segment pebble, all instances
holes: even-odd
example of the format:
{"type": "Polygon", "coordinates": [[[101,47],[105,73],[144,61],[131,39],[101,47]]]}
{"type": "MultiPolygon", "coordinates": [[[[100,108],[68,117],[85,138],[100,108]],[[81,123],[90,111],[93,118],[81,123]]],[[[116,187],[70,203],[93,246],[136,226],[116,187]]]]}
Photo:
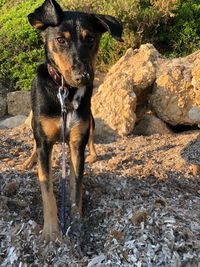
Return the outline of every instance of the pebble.
{"type": "Polygon", "coordinates": [[[4,192],[5,196],[9,197],[16,194],[18,186],[18,183],[16,181],[12,181],[14,182],[11,182],[7,184],[6,185],[4,189],[4,192]]]}

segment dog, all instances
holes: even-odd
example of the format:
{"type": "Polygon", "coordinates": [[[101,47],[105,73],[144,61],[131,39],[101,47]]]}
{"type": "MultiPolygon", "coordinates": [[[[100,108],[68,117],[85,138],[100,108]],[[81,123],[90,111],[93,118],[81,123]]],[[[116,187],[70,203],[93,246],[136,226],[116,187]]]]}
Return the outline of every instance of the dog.
{"type": "Polygon", "coordinates": [[[72,11],[63,11],[59,4],[54,0],[45,0],[43,4],[32,13],[28,15],[28,19],[31,25],[38,30],[44,32],[45,38],[45,62],[38,67],[36,76],[33,81],[31,89],[32,119],[32,126],[35,143],[31,158],[35,161],[36,153],[38,158],[38,175],[41,189],[43,205],[44,223],[42,235],[45,240],[54,240],[59,236],[59,232],[56,200],[53,191],[53,187],[51,169],[51,158],[53,146],[57,141],[61,141],[62,137],[61,132],[61,107],[57,96],[59,87],[63,78],[64,86],[68,90],[67,105],[67,134],[66,143],[68,143],[70,154],[70,170],[69,181],[71,214],[75,214],[82,215],[82,187],[85,157],[85,148],[89,140],[90,153],[96,154],[94,148],[93,140],[94,122],[91,111],[91,99],[92,95],[95,66],[95,62],[101,37],[104,32],[108,31],[112,37],[119,41],[123,41],[121,37],[123,29],[121,23],[115,18],[111,16],[72,11]]]}

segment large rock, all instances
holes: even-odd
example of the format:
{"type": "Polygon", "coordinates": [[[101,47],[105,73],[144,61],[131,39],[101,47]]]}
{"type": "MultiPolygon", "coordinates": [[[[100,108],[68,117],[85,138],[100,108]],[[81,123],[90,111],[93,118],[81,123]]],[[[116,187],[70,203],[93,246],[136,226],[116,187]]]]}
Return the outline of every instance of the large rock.
{"type": "Polygon", "coordinates": [[[191,125],[200,124],[200,52],[197,52],[187,57],[176,59],[168,60],[170,59],[162,59],[158,60],[158,65],[157,78],[154,87],[152,95],[150,101],[153,108],[159,117],[166,122],[172,125],[176,125],[180,124],[187,125],[191,125]]]}
{"type": "Polygon", "coordinates": [[[0,117],[2,117],[7,114],[7,105],[6,96],[0,95],[0,117]]]}
{"type": "Polygon", "coordinates": [[[136,118],[136,116],[134,112],[136,108],[136,96],[132,89],[132,81],[127,79],[122,74],[120,81],[116,80],[111,82],[109,80],[103,84],[93,98],[92,103],[92,112],[95,119],[96,125],[96,133],[99,135],[103,135],[107,133],[110,134],[114,134],[116,133],[122,136],[129,134],[133,130],[136,118]]]}
{"type": "Polygon", "coordinates": [[[24,123],[27,117],[23,115],[18,115],[13,117],[12,117],[4,119],[5,120],[0,121],[0,129],[13,128],[14,128],[24,123]]]}
{"type": "Polygon", "coordinates": [[[1,81],[0,82],[0,117],[2,117],[6,115],[7,113],[7,98],[6,96],[8,89],[3,85],[1,81]]]}
{"type": "Polygon", "coordinates": [[[133,131],[133,134],[136,135],[140,135],[149,136],[155,134],[165,135],[166,134],[171,134],[172,132],[167,125],[163,121],[152,114],[145,114],[140,121],[135,127],[133,131]]]}
{"type": "Polygon", "coordinates": [[[5,95],[9,92],[9,88],[4,85],[1,81],[0,79],[0,93],[1,95],[5,95]]]}
{"type": "Polygon", "coordinates": [[[137,108],[141,109],[146,103],[148,94],[151,93],[152,85],[156,77],[156,62],[160,55],[152,45],[149,44],[140,46],[140,49],[132,50],[134,49],[128,49],[125,55],[111,68],[104,81],[92,98],[92,111],[97,125],[97,129],[104,132],[113,133],[113,131],[119,135],[124,136],[129,134],[133,131],[136,119],[137,108]]]}
{"type": "Polygon", "coordinates": [[[7,94],[8,113],[10,115],[27,115],[29,114],[31,109],[30,98],[30,92],[20,91],[14,91],[16,92],[11,92],[7,94]]]}

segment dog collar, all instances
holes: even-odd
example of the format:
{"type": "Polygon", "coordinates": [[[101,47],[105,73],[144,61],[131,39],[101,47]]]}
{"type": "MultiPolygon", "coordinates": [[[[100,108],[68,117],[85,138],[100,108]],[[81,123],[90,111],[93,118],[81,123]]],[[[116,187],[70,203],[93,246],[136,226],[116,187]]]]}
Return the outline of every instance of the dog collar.
{"type": "Polygon", "coordinates": [[[61,76],[50,64],[47,64],[47,66],[48,72],[51,77],[55,83],[59,86],[61,86],[62,83],[61,76]]]}

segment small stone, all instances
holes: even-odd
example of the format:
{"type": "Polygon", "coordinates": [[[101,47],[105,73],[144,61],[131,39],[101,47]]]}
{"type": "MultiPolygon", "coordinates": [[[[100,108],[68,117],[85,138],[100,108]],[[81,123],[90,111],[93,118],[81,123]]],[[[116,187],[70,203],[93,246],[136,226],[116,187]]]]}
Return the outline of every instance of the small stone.
{"type": "Polygon", "coordinates": [[[191,172],[194,176],[198,175],[200,173],[200,169],[199,165],[195,164],[191,164],[189,167],[189,168],[191,172]]]}
{"type": "Polygon", "coordinates": [[[140,195],[143,197],[149,197],[150,195],[150,191],[148,190],[141,190],[140,195]]]}
{"type": "Polygon", "coordinates": [[[4,194],[8,197],[16,194],[18,186],[18,183],[15,181],[9,183],[5,186],[4,190],[4,194]]]}
{"type": "Polygon", "coordinates": [[[158,198],[155,200],[155,204],[160,206],[164,206],[165,208],[166,204],[166,203],[164,199],[162,198],[158,198]]]}

